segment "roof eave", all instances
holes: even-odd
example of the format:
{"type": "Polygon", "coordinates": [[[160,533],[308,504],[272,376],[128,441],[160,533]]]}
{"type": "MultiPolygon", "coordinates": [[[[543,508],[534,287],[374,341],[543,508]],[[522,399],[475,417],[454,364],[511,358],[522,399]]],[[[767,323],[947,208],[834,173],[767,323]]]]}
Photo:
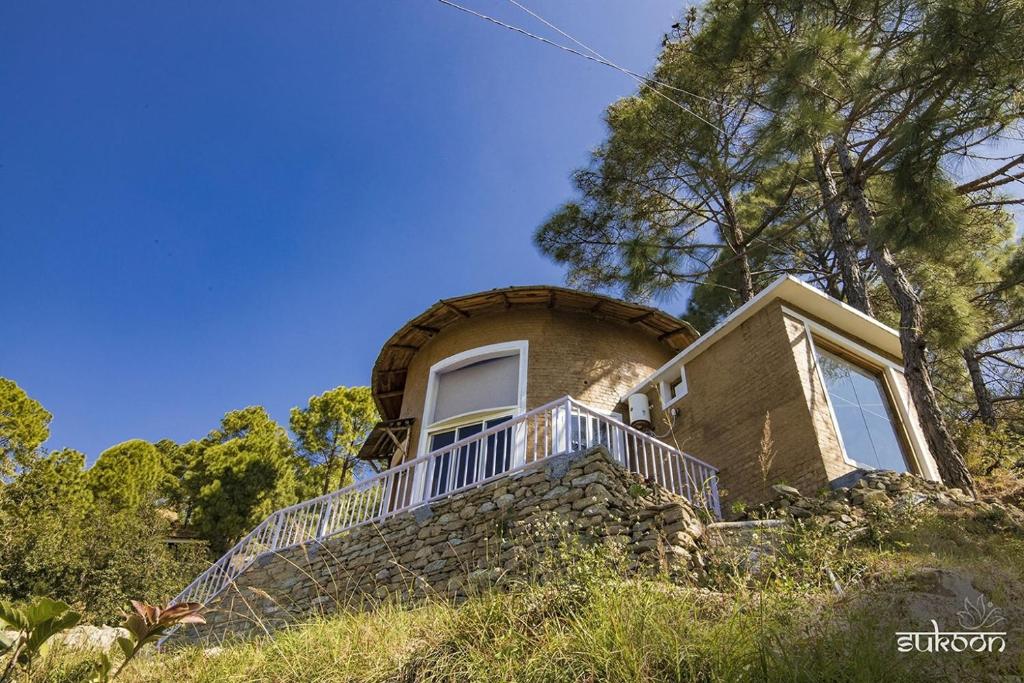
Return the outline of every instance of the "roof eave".
{"type": "Polygon", "coordinates": [[[698,338],[660,368],[633,387],[625,396],[639,392],[664,379],[679,366],[694,357],[774,301],[782,301],[896,358],[902,358],[898,331],[789,274],[780,277],[750,300],[735,310],[710,330],[698,338]]]}

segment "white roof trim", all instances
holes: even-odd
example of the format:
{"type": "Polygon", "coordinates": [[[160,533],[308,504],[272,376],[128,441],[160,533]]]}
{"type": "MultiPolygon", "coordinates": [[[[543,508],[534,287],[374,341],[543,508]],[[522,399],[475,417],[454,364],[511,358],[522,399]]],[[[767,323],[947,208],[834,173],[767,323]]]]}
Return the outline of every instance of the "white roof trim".
{"type": "Polygon", "coordinates": [[[780,277],[750,300],[735,310],[710,330],[698,338],[652,374],[641,381],[628,392],[626,396],[639,392],[656,383],[710,346],[716,341],[774,301],[781,300],[829,324],[838,330],[849,334],[897,358],[902,358],[898,331],[790,275],[780,277]]]}

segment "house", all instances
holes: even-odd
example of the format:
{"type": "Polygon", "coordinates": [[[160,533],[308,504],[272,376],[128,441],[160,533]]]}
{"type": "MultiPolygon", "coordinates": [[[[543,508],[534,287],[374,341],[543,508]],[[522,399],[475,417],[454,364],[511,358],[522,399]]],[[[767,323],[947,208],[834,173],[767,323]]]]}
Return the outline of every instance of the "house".
{"type": "MultiPolygon", "coordinates": [[[[595,477],[538,470],[566,454],[599,451],[612,468],[669,495],[684,498],[709,518],[721,517],[722,502],[763,500],[771,483],[785,482],[808,492],[844,483],[867,469],[893,469],[938,479],[902,374],[898,332],[792,277],[779,279],[702,336],[683,321],[656,308],[553,286],[510,287],[440,301],[401,327],[384,345],[372,371],[372,392],[382,418],[358,453],[379,472],[340,490],[273,513],[177,597],[209,604],[253,565],[294,594],[304,579],[291,575],[311,542],[332,544],[326,554],[364,592],[374,592],[389,581],[404,592],[408,583],[395,566],[439,587],[466,563],[455,547],[469,548],[486,536],[487,516],[539,507],[587,518],[591,529],[603,512],[570,488],[586,486],[590,499],[595,477]],[[302,548],[279,567],[266,569],[268,556],[302,548]],[[766,432],[775,444],[770,466],[760,455],[766,432]],[[376,543],[382,550],[359,546],[376,543]]],[[[591,462],[587,469],[602,473],[603,462],[591,462]]],[[[487,553],[476,546],[476,561],[487,553]]]]}
{"type": "MultiPolygon", "coordinates": [[[[794,278],[784,276],[700,337],[688,324],[657,309],[557,287],[513,287],[441,301],[403,326],[385,344],[372,372],[372,391],[383,419],[359,455],[389,469],[488,431],[500,441],[513,437],[512,423],[566,395],[573,398],[569,445],[578,447],[579,435],[608,442],[614,454],[622,447],[630,467],[645,475],[660,477],[660,463],[646,460],[632,448],[631,436],[619,423],[633,424],[674,450],[690,454],[718,470],[717,484],[728,499],[759,503],[765,494],[765,479],[815,491],[867,469],[891,469],[939,479],[903,378],[898,332],[794,278]],[[771,470],[764,473],[758,457],[767,420],[776,451],[771,470]],[[630,396],[635,408],[649,414],[629,416],[630,396]]],[[[490,460],[464,448],[434,462],[434,471],[420,473],[435,480],[430,495],[462,485],[480,474],[487,478],[497,471],[490,460]]],[[[530,442],[513,447],[497,467],[512,467],[543,456],[530,442]]]]}

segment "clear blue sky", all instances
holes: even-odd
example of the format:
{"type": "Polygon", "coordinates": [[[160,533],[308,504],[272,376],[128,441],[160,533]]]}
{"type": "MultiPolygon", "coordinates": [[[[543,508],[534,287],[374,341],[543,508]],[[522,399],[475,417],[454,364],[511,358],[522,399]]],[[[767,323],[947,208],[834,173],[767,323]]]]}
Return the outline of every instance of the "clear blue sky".
{"type": "MultiPolygon", "coordinates": [[[[568,175],[603,137],[603,107],[635,88],[626,76],[533,42],[428,0],[158,2],[0,2],[0,244],[4,333],[0,341],[0,375],[12,378],[55,414],[48,448],[75,447],[91,457],[125,438],[185,440],[203,436],[227,410],[260,403],[285,425],[289,408],[332,386],[365,384],[380,345],[399,325],[441,297],[514,284],[562,281],[561,269],[539,257],[531,243],[533,229],[571,193],[568,175]]],[[[627,67],[646,72],[653,64],[661,37],[683,8],[677,0],[527,0],[530,7],[627,67]]],[[[463,0],[473,7],[528,25],[530,18],[502,0],[463,0]]]]}

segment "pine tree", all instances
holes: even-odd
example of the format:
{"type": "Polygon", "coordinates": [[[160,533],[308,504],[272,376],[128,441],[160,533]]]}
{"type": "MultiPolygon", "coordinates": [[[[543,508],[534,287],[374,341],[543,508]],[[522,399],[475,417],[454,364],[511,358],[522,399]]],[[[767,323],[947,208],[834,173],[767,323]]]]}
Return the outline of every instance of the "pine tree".
{"type": "Polygon", "coordinates": [[[306,468],[305,462],[296,456],[286,431],[269,417],[265,409],[258,405],[227,413],[221,421],[221,427],[200,441],[183,446],[193,456],[184,475],[182,485],[192,504],[190,526],[211,543],[213,550],[220,552],[271,513],[298,501],[306,468]]]}
{"type": "Polygon", "coordinates": [[[159,494],[165,487],[167,475],[161,455],[154,445],[141,439],[133,439],[114,446],[102,452],[88,472],[91,489],[96,498],[107,502],[117,509],[126,509],[155,504],[159,494]]]}
{"type": "MultiPolygon", "coordinates": [[[[958,232],[965,210],[976,204],[969,196],[996,188],[993,178],[980,178],[956,187],[946,167],[955,156],[974,153],[1022,114],[1019,86],[1024,58],[1018,35],[1024,13],[1020,1],[976,2],[897,0],[862,2],[856,0],[841,6],[783,0],[758,4],[727,0],[709,5],[711,32],[733,37],[733,45],[720,50],[732,59],[759,65],[774,82],[772,99],[779,130],[801,128],[825,170],[836,162],[842,181],[838,189],[850,206],[859,240],[864,244],[873,266],[900,311],[900,329],[906,376],[928,441],[944,479],[971,491],[973,483],[940,412],[928,367],[926,315],[918,290],[897,257],[907,247],[937,253],[957,247],[958,232]]],[[[821,184],[824,203],[834,205],[826,182],[821,184]]]]}
{"type": "Polygon", "coordinates": [[[750,300],[758,288],[791,263],[756,255],[768,230],[785,223],[794,231],[809,217],[792,214],[792,201],[801,183],[802,168],[781,155],[753,152],[765,144],[759,121],[764,115],[759,82],[743,66],[726,70],[706,62],[694,48],[693,24],[686,25],[667,41],[652,82],[643,86],[635,96],[618,101],[607,110],[608,140],[594,155],[590,167],[576,171],[573,179],[580,198],[561,207],[537,232],[534,239],[543,253],[568,266],[570,282],[584,287],[616,289],[628,298],[643,299],[672,291],[682,285],[707,285],[732,289],[741,303],[750,300]],[[730,277],[712,278],[712,274],[727,269],[730,277]]]}
{"type": "Polygon", "coordinates": [[[52,417],[39,402],[31,398],[12,380],[0,376],[0,477],[11,474],[17,466],[25,463],[46,440],[49,435],[49,424],[52,417]]]}
{"type": "Polygon", "coordinates": [[[360,447],[379,418],[369,387],[347,387],[341,386],[310,398],[305,408],[292,407],[289,426],[296,437],[300,452],[315,469],[320,478],[320,493],[325,494],[333,488],[344,486],[359,463],[355,457],[360,447]]]}

